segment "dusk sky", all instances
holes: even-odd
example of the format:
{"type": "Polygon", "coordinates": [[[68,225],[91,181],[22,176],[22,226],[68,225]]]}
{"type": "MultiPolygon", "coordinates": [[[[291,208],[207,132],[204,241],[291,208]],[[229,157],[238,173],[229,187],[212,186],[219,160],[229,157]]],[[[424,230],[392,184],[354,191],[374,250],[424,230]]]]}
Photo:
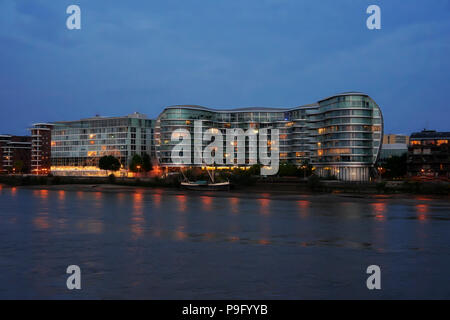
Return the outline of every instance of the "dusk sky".
{"type": "Polygon", "coordinates": [[[165,106],[177,104],[193,104],[222,108],[255,106],[272,107],[293,107],[310,103],[340,92],[361,91],[369,94],[380,106],[384,115],[386,133],[409,133],[426,128],[450,132],[449,92],[450,86],[450,0],[390,0],[386,1],[344,0],[200,0],[129,1],[0,0],[0,133],[28,134],[27,128],[33,123],[80,119],[96,115],[109,116],[125,115],[137,111],[155,118],[165,106]],[[366,8],[371,4],[380,5],[382,14],[382,30],[368,30],[366,26],[366,8]],[[81,7],[81,30],[67,30],[66,25],[66,7],[74,3],[81,7]]]}

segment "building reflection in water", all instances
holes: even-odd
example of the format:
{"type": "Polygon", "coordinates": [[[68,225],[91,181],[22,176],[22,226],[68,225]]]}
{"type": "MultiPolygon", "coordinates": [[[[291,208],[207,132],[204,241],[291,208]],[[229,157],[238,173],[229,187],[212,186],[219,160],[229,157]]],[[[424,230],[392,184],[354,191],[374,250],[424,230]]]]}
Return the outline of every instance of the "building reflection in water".
{"type": "Polygon", "coordinates": [[[103,193],[101,192],[94,192],[95,201],[96,200],[102,200],[103,196],[103,193]]]}
{"type": "Polygon", "coordinates": [[[297,201],[297,207],[301,218],[307,218],[309,214],[309,210],[311,205],[311,202],[307,200],[301,200],[297,201]]]}
{"type": "Polygon", "coordinates": [[[104,194],[101,192],[93,192],[94,201],[93,202],[93,207],[99,211],[97,212],[103,211],[104,205],[103,200],[104,194]]]}
{"type": "Polygon", "coordinates": [[[386,224],[384,223],[386,220],[387,207],[387,203],[382,200],[374,203],[370,203],[371,208],[377,222],[384,222],[382,223],[374,223],[373,225],[374,241],[373,245],[376,250],[380,252],[384,252],[385,248],[385,242],[386,224]]]}
{"type": "Polygon", "coordinates": [[[240,199],[236,197],[231,197],[229,199],[231,210],[232,213],[237,214],[239,213],[239,201],[240,199]]]}
{"type": "Polygon", "coordinates": [[[187,233],[182,229],[184,228],[180,226],[175,232],[175,239],[181,241],[187,239],[187,233]]]}
{"type": "Polygon", "coordinates": [[[55,216],[56,221],[55,221],[59,229],[63,230],[67,228],[67,218],[65,217],[67,212],[66,207],[66,192],[63,190],[59,190],[57,196],[58,194],[58,209],[56,217],[55,216]]]}
{"type": "Polygon", "coordinates": [[[140,237],[142,236],[144,232],[145,220],[144,214],[143,195],[142,193],[134,193],[133,196],[133,206],[131,230],[133,234],[135,239],[140,237]]]}
{"type": "Polygon", "coordinates": [[[259,241],[258,239],[258,244],[263,245],[267,245],[271,244],[271,241],[266,239],[260,239],[259,241]]]}
{"type": "Polygon", "coordinates": [[[155,208],[160,208],[162,199],[162,195],[160,193],[156,193],[152,195],[153,201],[153,205],[154,203],[155,208]]]}
{"type": "Polygon", "coordinates": [[[377,221],[384,222],[386,219],[386,213],[387,207],[385,202],[377,202],[375,203],[371,203],[372,210],[375,216],[375,218],[377,221]]]}
{"type": "Polygon", "coordinates": [[[203,236],[203,240],[207,241],[211,241],[217,238],[217,235],[215,233],[211,232],[206,232],[203,236]]]}
{"type": "MultiPolygon", "coordinates": [[[[270,214],[270,206],[271,200],[265,197],[266,198],[262,198],[258,199],[258,200],[260,207],[260,213],[263,217],[260,220],[260,232],[262,236],[262,238],[258,240],[257,239],[257,243],[262,245],[266,245],[270,244],[270,231],[271,230],[270,225],[271,222],[269,218],[270,214]]],[[[264,195],[269,196],[271,196],[267,194],[263,194],[264,197],[264,195]]]]}
{"type": "Polygon", "coordinates": [[[76,194],[78,200],[83,200],[84,198],[84,192],[80,191],[77,191],[76,194]]]}
{"type": "Polygon", "coordinates": [[[212,197],[206,196],[200,196],[204,212],[205,211],[211,211],[212,209],[212,204],[213,200],[212,197]]]}
{"type": "Polygon", "coordinates": [[[417,216],[418,220],[422,221],[426,221],[428,217],[427,215],[429,211],[429,205],[427,204],[416,204],[415,209],[416,207],[417,216]]]}
{"type": "Polygon", "coordinates": [[[260,213],[264,215],[270,215],[270,202],[271,200],[267,198],[262,198],[258,199],[258,200],[260,208],[260,213]]]}
{"type": "Polygon", "coordinates": [[[175,230],[173,231],[173,235],[175,239],[175,240],[182,241],[187,239],[188,235],[186,231],[187,227],[186,214],[183,214],[186,212],[187,208],[187,204],[188,198],[184,195],[177,195],[176,197],[178,204],[178,211],[176,212],[175,221],[175,230]]]}
{"type": "Polygon", "coordinates": [[[37,229],[42,230],[46,230],[50,228],[51,227],[49,217],[49,210],[47,204],[46,206],[49,195],[49,191],[45,189],[40,189],[42,190],[37,190],[33,191],[33,195],[37,197],[40,200],[41,204],[37,207],[38,211],[36,216],[33,220],[33,224],[37,229]]]}
{"type": "Polygon", "coordinates": [[[17,194],[17,188],[16,187],[12,187],[11,190],[11,195],[14,196],[17,194]]]}
{"type": "Polygon", "coordinates": [[[47,200],[49,193],[49,191],[45,189],[41,189],[43,190],[40,190],[39,194],[41,199],[46,200],[47,200]]]}
{"type": "Polygon", "coordinates": [[[125,198],[125,194],[121,192],[117,194],[117,198],[119,202],[120,203],[122,203],[123,202],[125,198]]]}
{"type": "Polygon", "coordinates": [[[49,221],[48,216],[40,215],[33,219],[33,223],[36,228],[38,229],[45,230],[50,228],[50,224],[49,221]]]}
{"type": "Polygon", "coordinates": [[[429,234],[427,231],[427,226],[426,222],[428,219],[429,211],[430,209],[429,204],[420,203],[415,205],[416,217],[418,222],[416,231],[418,240],[418,248],[419,250],[423,250],[423,248],[427,247],[427,243],[429,240],[429,234]]]}
{"type": "Polygon", "coordinates": [[[187,208],[186,203],[187,200],[185,195],[177,195],[176,197],[178,204],[178,210],[181,212],[185,212],[187,208]]]}

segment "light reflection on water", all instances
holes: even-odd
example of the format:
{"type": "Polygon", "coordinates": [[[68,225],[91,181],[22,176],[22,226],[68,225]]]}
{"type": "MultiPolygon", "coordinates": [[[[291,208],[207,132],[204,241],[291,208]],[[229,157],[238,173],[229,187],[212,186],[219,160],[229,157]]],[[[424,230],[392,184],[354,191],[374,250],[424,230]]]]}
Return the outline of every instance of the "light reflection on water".
{"type": "Polygon", "coordinates": [[[373,209],[375,215],[375,219],[378,221],[383,222],[386,220],[386,214],[387,208],[386,204],[383,200],[379,200],[381,201],[375,203],[371,203],[371,205],[373,209]]]}
{"type": "Polygon", "coordinates": [[[145,220],[144,216],[143,195],[140,193],[134,193],[133,198],[133,208],[131,230],[135,237],[135,239],[140,237],[143,235],[144,231],[145,220]]]}
{"type": "MultiPolygon", "coordinates": [[[[139,273],[143,278],[134,278],[132,287],[138,288],[148,278],[157,281],[149,269],[166,280],[168,271],[175,280],[184,272],[207,277],[215,267],[232,279],[235,272],[243,277],[267,279],[292,275],[293,270],[284,268],[295,265],[306,273],[319,273],[326,269],[328,256],[341,252],[350,263],[358,257],[364,261],[383,259],[384,255],[408,255],[414,252],[449,253],[448,215],[450,205],[445,201],[435,205],[431,199],[424,197],[400,203],[386,199],[355,200],[306,196],[299,200],[279,200],[265,194],[252,198],[191,194],[172,194],[159,190],[151,194],[139,189],[136,193],[77,192],[0,188],[3,209],[0,213],[0,239],[4,244],[0,249],[0,267],[6,266],[1,257],[2,251],[20,247],[25,251],[19,252],[40,265],[34,269],[44,277],[51,275],[52,262],[62,261],[73,264],[71,257],[95,270],[108,267],[116,270],[115,262],[118,256],[125,261],[127,274],[122,276],[128,278],[139,273]],[[280,272],[280,275],[268,274],[257,268],[261,262],[280,272]],[[182,271],[177,267],[180,263],[184,266],[182,271]],[[250,261],[259,261],[253,267],[250,261]]],[[[28,268],[19,263],[13,268],[28,268]]],[[[178,283],[170,283],[179,290],[178,283]]],[[[254,298],[260,298],[255,290],[254,298]]],[[[107,272],[99,270],[94,274],[107,272]]]]}
{"type": "MultiPolygon", "coordinates": [[[[74,224],[81,230],[88,233],[101,234],[104,230],[104,224],[115,223],[107,218],[111,210],[119,212],[122,221],[128,216],[132,239],[138,239],[144,236],[165,237],[181,241],[186,241],[191,239],[207,241],[225,241],[260,244],[264,245],[282,243],[285,237],[279,233],[275,234],[278,228],[271,230],[272,225],[278,226],[280,217],[287,220],[282,230],[303,226],[301,220],[310,224],[317,217],[329,217],[341,223],[350,219],[356,219],[372,226],[378,230],[373,242],[381,244],[380,237],[384,233],[377,223],[387,223],[389,216],[389,201],[385,199],[370,200],[366,203],[343,201],[331,203],[317,203],[310,200],[281,201],[271,199],[268,193],[254,199],[247,199],[234,196],[228,197],[216,197],[209,195],[186,194],[166,195],[161,191],[145,195],[142,190],[134,193],[119,193],[105,194],[101,192],[81,192],[51,191],[43,189],[31,191],[35,206],[34,214],[31,218],[36,229],[43,230],[58,226],[61,229],[71,228],[70,224],[74,224]],[[66,212],[71,203],[78,207],[77,214],[68,218],[66,212]],[[192,220],[200,220],[198,224],[190,230],[187,223],[192,220]],[[242,237],[235,233],[249,231],[248,236],[242,237]],[[198,226],[206,226],[209,230],[197,230],[198,226]],[[369,215],[362,214],[368,209],[369,215]],[[167,228],[161,228],[163,222],[167,228]],[[238,216],[247,213],[243,218],[238,216]],[[253,220],[249,227],[249,219],[253,220]]],[[[419,203],[412,204],[409,214],[399,217],[392,216],[393,219],[408,219],[423,222],[429,218],[430,209],[429,198],[418,197],[419,203]]],[[[340,242],[330,238],[307,242],[294,239],[284,242],[289,244],[316,245],[340,242]]],[[[17,188],[10,188],[11,197],[17,197],[17,188]]]]}

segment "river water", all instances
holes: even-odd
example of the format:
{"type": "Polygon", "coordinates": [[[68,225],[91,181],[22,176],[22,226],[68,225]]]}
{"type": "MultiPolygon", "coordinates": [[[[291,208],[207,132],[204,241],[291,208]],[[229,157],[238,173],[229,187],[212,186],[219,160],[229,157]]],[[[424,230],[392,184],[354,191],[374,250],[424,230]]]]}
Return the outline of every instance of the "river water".
{"type": "Polygon", "coordinates": [[[288,299],[381,299],[450,298],[450,201],[443,199],[438,200],[420,196],[401,199],[372,198],[366,199],[348,197],[303,195],[295,199],[280,199],[269,194],[254,195],[249,199],[243,196],[186,193],[163,190],[127,192],[94,192],[8,188],[0,186],[0,298],[47,299],[288,299]],[[70,265],[78,265],[81,270],[81,290],[68,290],[66,268],[70,265]],[[381,290],[368,290],[366,268],[377,264],[381,269],[381,290]]]}

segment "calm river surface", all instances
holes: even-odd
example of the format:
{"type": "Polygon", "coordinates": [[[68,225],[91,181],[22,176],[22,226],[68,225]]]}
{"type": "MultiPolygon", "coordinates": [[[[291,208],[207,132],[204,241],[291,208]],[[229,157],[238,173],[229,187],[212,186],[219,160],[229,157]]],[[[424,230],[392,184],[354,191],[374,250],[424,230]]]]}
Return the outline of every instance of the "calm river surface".
{"type": "Polygon", "coordinates": [[[121,298],[156,299],[239,299],[374,298],[450,298],[450,201],[420,197],[401,199],[366,199],[331,196],[302,196],[297,200],[284,200],[265,195],[253,195],[250,200],[244,197],[203,195],[162,190],[129,192],[94,192],[39,190],[0,187],[0,298],[112,299],[121,298]],[[82,273],[81,290],[68,290],[66,286],[66,267],[79,264],[82,273]],[[366,286],[366,268],[373,264],[381,266],[381,290],[369,291],[366,286]]]}

